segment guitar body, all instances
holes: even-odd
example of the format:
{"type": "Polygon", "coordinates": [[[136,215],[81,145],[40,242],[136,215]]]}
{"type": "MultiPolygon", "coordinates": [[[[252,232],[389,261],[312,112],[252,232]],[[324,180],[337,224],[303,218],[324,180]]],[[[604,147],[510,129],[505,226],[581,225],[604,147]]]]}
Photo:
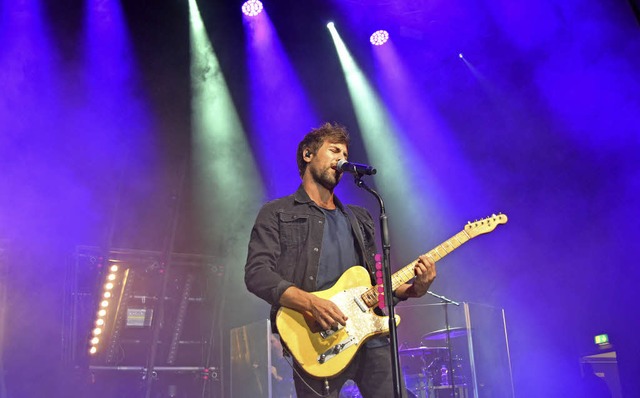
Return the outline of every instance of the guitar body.
{"type": "MultiPolygon", "coordinates": [[[[360,266],[353,266],[346,271],[331,289],[312,293],[318,297],[330,300],[335,303],[348,318],[346,325],[328,336],[323,334],[311,316],[302,314],[292,309],[281,307],[276,316],[276,324],[281,338],[297,362],[309,375],[319,378],[332,377],[343,371],[350,363],[358,350],[365,341],[375,336],[388,333],[388,327],[389,317],[376,315],[373,310],[363,303],[361,297],[371,286],[369,274],[366,269],[360,266]]],[[[396,325],[401,320],[396,315],[396,325]]]]}

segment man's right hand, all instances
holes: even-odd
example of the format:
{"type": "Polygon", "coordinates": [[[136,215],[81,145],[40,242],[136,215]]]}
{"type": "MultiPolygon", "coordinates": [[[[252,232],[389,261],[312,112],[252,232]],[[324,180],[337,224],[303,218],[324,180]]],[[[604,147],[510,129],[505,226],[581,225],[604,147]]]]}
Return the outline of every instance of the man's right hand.
{"type": "Polygon", "coordinates": [[[319,325],[324,330],[328,330],[336,328],[340,325],[345,326],[348,319],[337,306],[332,301],[318,297],[310,293],[304,291],[292,285],[283,293],[280,299],[280,304],[286,307],[291,308],[299,312],[306,312],[312,315],[319,325]]]}
{"type": "Polygon", "coordinates": [[[340,325],[345,326],[348,318],[344,315],[337,305],[331,301],[326,299],[320,298],[314,295],[310,295],[314,298],[311,301],[311,313],[323,330],[335,329],[340,325]]]}

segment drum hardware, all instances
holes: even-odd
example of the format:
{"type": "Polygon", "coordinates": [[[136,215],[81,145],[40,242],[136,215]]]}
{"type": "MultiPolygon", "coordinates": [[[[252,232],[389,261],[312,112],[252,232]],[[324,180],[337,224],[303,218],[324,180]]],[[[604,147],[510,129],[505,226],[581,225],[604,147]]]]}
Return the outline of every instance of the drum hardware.
{"type": "Polygon", "coordinates": [[[430,347],[418,346],[420,347],[404,348],[399,350],[399,354],[405,381],[406,390],[413,394],[417,398],[428,398],[428,392],[433,385],[433,379],[429,371],[429,369],[437,358],[445,356],[447,351],[447,347],[430,347]]]}
{"type": "Polygon", "coordinates": [[[455,355],[450,362],[449,357],[449,349],[446,347],[430,347],[418,346],[420,347],[406,348],[399,351],[406,388],[418,398],[428,398],[438,396],[438,394],[442,394],[447,388],[454,392],[456,387],[462,387],[466,386],[466,378],[463,371],[463,359],[460,355],[455,355]],[[443,390],[439,393],[435,392],[438,391],[443,390]],[[453,362],[453,366],[449,365],[453,362]]]}
{"type": "MultiPolygon", "coordinates": [[[[437,330],[426,334],[422,337],[423,342],[428,343],[435,340],[445,340],[446,355],[439,356],[432,361],[431,368],[426,368],[430,375],[431,384],[432,388],[447,386],[451,388],[452,396],[456,397],[456,384],[466,384],[464,379],[459,379],[462,375],[462,361],[459,356],[455,358],[456,367],[454,364],[454,357],[452,351],[452,339],[466,335],[466,328],[454,328],[450,327],[448,309],[449,305],[459,306],[461,304],[444,296],[427,290],[428,294],[439,299],[444,311],[445,328],[441,330],[437,330]]],[[[429,389],[429,396],[432,396],[433,389],[429,389]]]]}
{"type": "MultiPolygon", "coordinates": [[[[339,393],[339,398],[363,398],[357,386],[353,380],[347,380],[341,389],[339,393]]],[[[419,397],[415,395],[407,388],[405,388],[407,394],[407,398],[426,398],[424,397],[419,397]]]]}
{"type": "Polygon", "coordinates": [[[402,356],[418,357],[419,356],[423,358],[427,356],[433,355],[438,353],[442,351],[446,351],[448,347],[433,347],[419,346],[419,347],[400,349],[398,353],[402,356]]]}
{"type": "Polygon", "coordinates": [[[463,327],[454,327],[447,329],[442,329],[430,332],[422,336],[422,340],[427,341],[442,340],[446,340],[448,331],[449,338],[455,338],[465,336],[467,333],[467,329],[463,327]]]}

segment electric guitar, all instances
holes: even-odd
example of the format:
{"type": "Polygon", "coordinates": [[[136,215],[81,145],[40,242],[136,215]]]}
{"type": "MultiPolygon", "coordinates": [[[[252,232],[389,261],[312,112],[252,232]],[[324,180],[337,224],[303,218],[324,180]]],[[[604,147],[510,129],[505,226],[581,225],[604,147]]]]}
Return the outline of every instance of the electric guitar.
{"type": "MultiPolygon", "coordinates": [[[[319,378],[332,377],[343,371],[349,364],[362,344],[372,337],[389,333],[389,317],[376,315],[373,310],[378,304],[378,286],[371,286],[369,272],[363,266],[353,266],[343,273],[336,283],[329,289],[311,293],[317,296],[334,302],[348,318],[346,326],[323,331],[310,313],[303,313],[281,306],[276,315],[276,324],[281,338],[297,362],[309,375],[319,378]]],[[[507,223],[507,215],[499,214],[466,225],[463,230],[427,253],[434,261],[438,261],[472,238],[493,231],[498,225],[507,223]]],[[[392,291],[415,277],[414,270],[417,259],[392,275],[392,291]]],[[[395,318],[396,326],[401,321],[397,314],[395,318]]]]}

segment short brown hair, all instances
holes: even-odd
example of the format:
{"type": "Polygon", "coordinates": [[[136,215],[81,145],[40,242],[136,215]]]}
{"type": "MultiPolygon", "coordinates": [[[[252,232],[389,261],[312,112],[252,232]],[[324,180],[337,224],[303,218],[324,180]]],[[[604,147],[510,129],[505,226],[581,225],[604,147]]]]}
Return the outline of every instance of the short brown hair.
{"type": "Polygon", "coordinates": [[[313,129],[308,133],[298,145],[297,152],[297,163],[300,176],[302,177],[306,170],[308,163],[304,161],[304,156],[303,152],[305,148],[309,148],[310,152],[315,154],[326,140],[331,143],[337,143],[344,144],[348,147],[350,143],[350,137],[345,127],[336,123],[332,124],[328,122],[321,126],[313,129]]]}

